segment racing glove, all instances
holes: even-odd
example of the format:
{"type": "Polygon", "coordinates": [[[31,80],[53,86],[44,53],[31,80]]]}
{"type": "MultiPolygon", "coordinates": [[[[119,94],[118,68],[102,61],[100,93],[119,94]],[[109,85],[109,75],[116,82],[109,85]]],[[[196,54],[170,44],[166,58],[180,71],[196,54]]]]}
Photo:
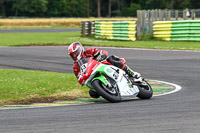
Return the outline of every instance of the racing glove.
{"type": "Polygon", "coordinates": [[[107,57],[107,55],[105,54],[100,54],[96,57],[96,61],[100,62],[106,59],[107,57]]]}

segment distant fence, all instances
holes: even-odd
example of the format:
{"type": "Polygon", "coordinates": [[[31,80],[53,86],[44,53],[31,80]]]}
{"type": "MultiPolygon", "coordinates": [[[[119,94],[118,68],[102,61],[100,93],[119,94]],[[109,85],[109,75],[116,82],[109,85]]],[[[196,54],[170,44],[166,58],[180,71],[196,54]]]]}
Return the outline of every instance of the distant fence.
{"type": "Polygon", "coordinates": [[[156,21],[169,21],[186,20],[193,20],[197,18],[200,18],[200,9],[194,9],[176,10],[163,10],[159,9],[157,10],[137,10],[137,40],[140,40],[141,35],[148,34],[152,34],[153,30],[153,22],[156,21]]]}
{"type": "Polygon", "coordinates": [[[135,37],[136,31],[136,21],[95,21],[95,37],[98,38],[114,39],[117,40],[130,40],[135,41],[136,39],[136,35],[135,37]]]}
{"type": "Polygon", "coordinates": [[[96,38],[116,39],[119,40],[140,40],[142,35],[153,35],[154,37],[161,38],[165,40],[185,40],[200,41],[199,32],[200,31],[199,26],[200,24],[198,20],[193,20],[199,18],[200,20],[200,9],[193,10],[195,9],[190,10],[186,9],[187,10],[138,10],[137,13],[137,21],[94,21],[82,22],[82,29],[81,27],[82,36],[95,35],[96,38]],[[159,23],[164,24],[163,28],[159,23]],[[189,27],[185,26],[187,25],[191,25],[189,27]],[[165,34],[160,34],[163,33],[165,34]]]}
{"type": "Polygon", "coordinates": [[[165,40],[177,40],[196,41],[200,41],[200,20],[187,20],[185,21],[157,21],[152,24],[154,24],[153,29],[153,35],[154,37],[159,38],[165,40]]]}

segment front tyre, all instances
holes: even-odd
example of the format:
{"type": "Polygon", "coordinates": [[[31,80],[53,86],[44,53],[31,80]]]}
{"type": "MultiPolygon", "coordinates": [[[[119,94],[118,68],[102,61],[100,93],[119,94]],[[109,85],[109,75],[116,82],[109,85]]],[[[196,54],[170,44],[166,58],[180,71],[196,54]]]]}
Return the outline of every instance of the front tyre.
{"type": "Polygon", "coordinates": [[[145,81],[142,81],[146,84],[145,85],[141,84],[137,84],[138,88],[139,88],[139,92],[137,96],[138,97],[141,99],[150,99],[152,97],[153,93],[153,91],[150,85],[150,84],[145,81]]]}
{"type": "Polygon", "coordinates": [[[98,95],[102,96],[102,97],[108,101],[113,103],[118,102],[122,101],[121,100],[121,96],[120,95],[117,87],[109,88],[104,85],[100,80],[97,79],[93,81],[92,84],[92,85],[96,91],[98,95]]]}

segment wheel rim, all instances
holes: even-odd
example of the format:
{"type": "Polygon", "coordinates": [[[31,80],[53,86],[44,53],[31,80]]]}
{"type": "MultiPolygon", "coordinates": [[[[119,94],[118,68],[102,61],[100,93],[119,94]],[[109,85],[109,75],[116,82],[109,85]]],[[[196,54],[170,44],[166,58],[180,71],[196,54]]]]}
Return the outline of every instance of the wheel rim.
{"type": "Polygon", "coordinates": [[[103,84],[102,83],[103,88],[110,94],[113,95],[118,96],[118,92],[116,91],[116,87],[109,88],[103,84]]]}

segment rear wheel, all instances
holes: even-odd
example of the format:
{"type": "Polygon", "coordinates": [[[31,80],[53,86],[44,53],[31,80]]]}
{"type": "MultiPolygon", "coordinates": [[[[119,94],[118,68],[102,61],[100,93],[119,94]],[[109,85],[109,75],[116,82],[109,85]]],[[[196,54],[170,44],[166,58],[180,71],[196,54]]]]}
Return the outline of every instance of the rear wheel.
{"type": "Polygon", "coordinates": [[[102,96],[103,98],[110,102],[112,102],[112,103],[121,101],[121,95],[120,97],[119,91],[117,86],[115,87],[110,88],[104,85],[100,80],[97,79],[93,81],[92,84],[92,85],[96,91],[98,95],[102,96]]]}
{"type": "Polygon", "coordinates": [[[137,84],[138,88],[139,88],[139,92],[137,96],[138,97],[141,99],[150,99],[152,97],[153,93],[153,91],[150,85],[150,84],[145,81],[143,81],[143,84],[137,84]]]}

